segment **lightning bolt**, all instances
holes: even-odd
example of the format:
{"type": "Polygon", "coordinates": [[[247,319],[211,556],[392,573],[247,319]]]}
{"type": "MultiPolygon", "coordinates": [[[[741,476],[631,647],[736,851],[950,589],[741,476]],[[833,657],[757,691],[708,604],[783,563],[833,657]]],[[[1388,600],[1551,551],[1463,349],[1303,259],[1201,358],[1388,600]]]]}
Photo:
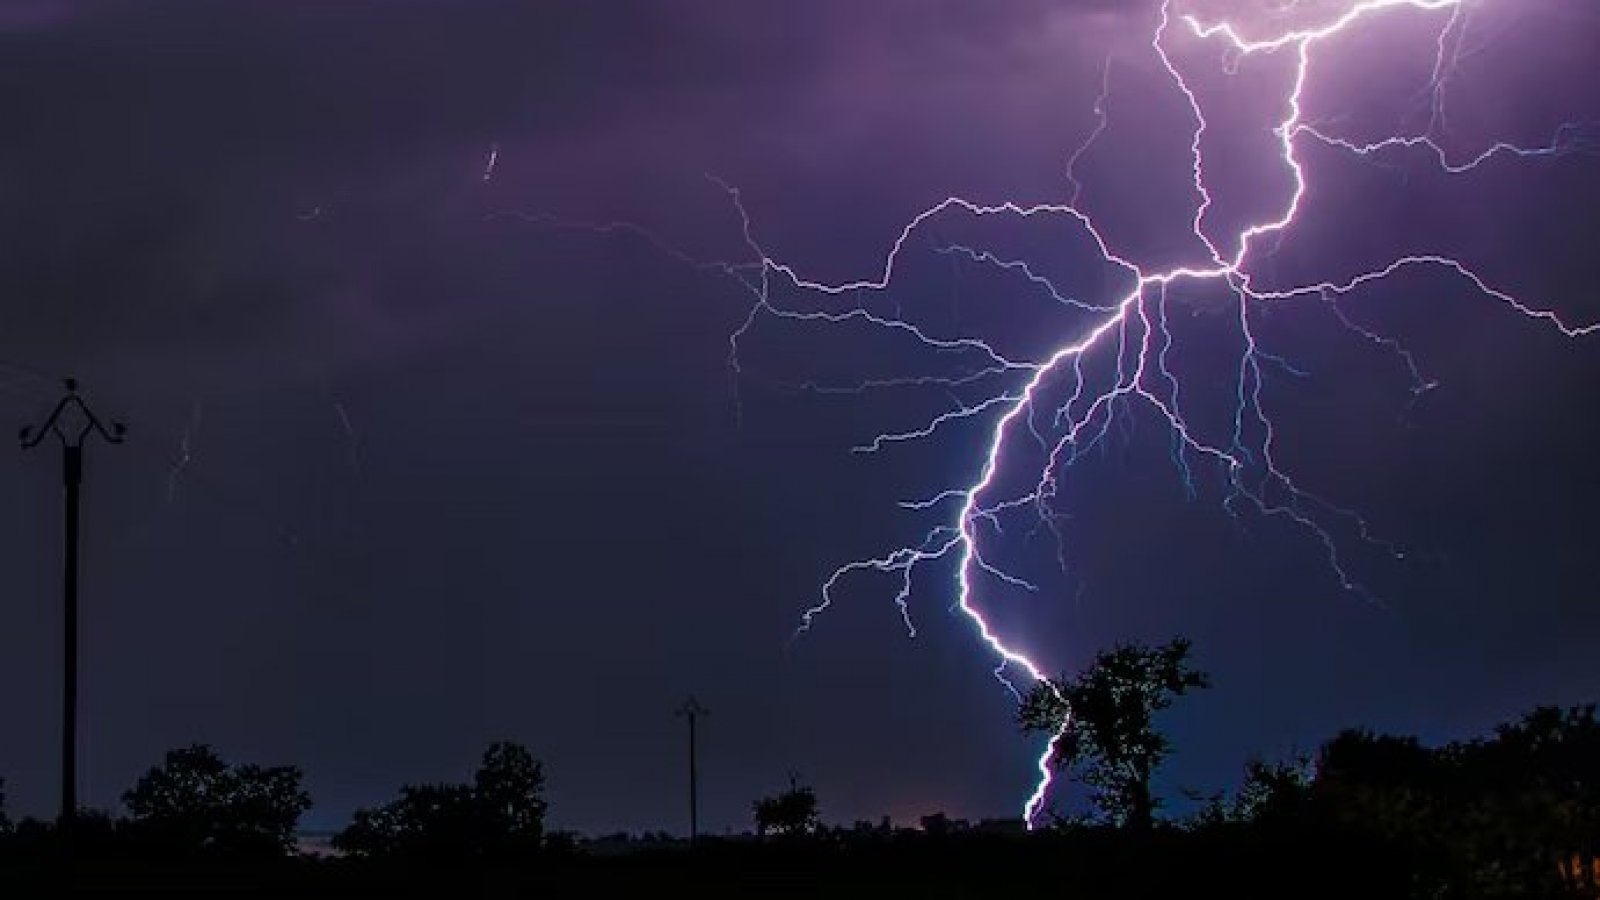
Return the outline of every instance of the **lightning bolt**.
{"type": "Polygon", "coordinates": [[[359,478],[362,473],[360,436],[345,404],[341,399],[334,397],[331,401],[331,405],[340,425],[341,430],[346,441],[348,458],[352,473],[359,478]]]}
{"type": "MultiPolygon", "coordinates": [[[[1579,324],[1496,286],[1463,261],[1440,254],[1399,254],[1380,267],[1343,278],[1282,286],[1268,285],[1252,264],[1272,254],[1299,216],[1310,178],[1300,151],[1309,142],[1361,159],[1415,156],[1454,176],[1505,163],[1600,154],[1600,130],[1581,124],[1562,125],[1544,146],[1523,146],[1503,141],[1459,158],[1445,148],[1445,86],[1466,54],[1467,0],[1358,0],[1319,24],[1250,37],[1240,24],[1176,14],[1173,0],[1164,0],[1147,47],[1189,114],[1188,169],[1194,208],[1187,224],[1194,243],[1190,261],[1167,268],[1149,268],[1113,247],[1081,201],[1078,166],[1108,126],[1111,60],[1102,69],[1093,130],[1066,159],[1067,202],[1026,205],[948,197],[914,215],[900,229],[875,275],[832,283],[811,278],[763,248],[738,188],[713,177],[737,214],[748,258],[733,262],[699,261],[632,222],[565,222],[543,214],[495,213],[533,224],[639,237],[685,263],[731,278],[753,298],[747,314],[729,336],[728,362],[736,380],[741,374],[741,342],[766,318],[823,327],[868,327],[915,340],[946,364],[959,359],[962,371],[862,381],[842,388],[807,384],[822,393],[916,386],[945,389],[949,408],[916,426],[883,432],[852,449],[876,454],[964,423],[983,423],[985,437],[970,481],[900,504],[908,511],[939,516],[918,541],[838,566],[822,582],[818,601],[802,612],[796,636],[808,632],[831,607],[844,583],[859,574],[889,575],[899,585],[893,597],[910,635],[916,635],[910,609],[914,572],[939,560],[954,566],[954,603],[996,662],[995,678],[1020,698],[1014,678],[1049,684],[1037,655],[1001,634],[985,613],[996,591],[1038,588],[995,563],[986,552],[1005,534],[1004,521],[1021,514],[1054,531],[1065,569],[1066,543],[1056,525],[1061,477],[1102,442],[1133,405],[1153,412],[1169,431],[1171,458],[1191,498],[1201,471],[1217,471],[1226,492],[1221,506],[1231,517],[1249,513],[1297,527],[1320,551],[1341,590],[1374,601],[1347,564],[1342,547],[1353,537],[1400,558],[1405,551],[1376,537],[1360,515],[1300,486],[1277,461],[1277,434],[1261,395],[1267,370],[1305,374],[1259,345],[1253,312],[1294,300],[1321,301],[1347,331],[1394,352],[1406,368],[1415,397],[1436,386],[1407,348],[1348,317],[1340,299],[1406,270],[1434,270],[1508,309],[1574,339],[1600,330],[1600,323],[1579,324]],[[933,251],[1016,278],[1090,320],[1080,333],[1038,358],[1014,359],[979,337],[941,335],[901,315],[876,312],[868,301],[889,291],[906,258],[934,223],[951,218],[1062,221],[1079,230],[1121,282],[1107,298],[1085,300],[1057,287],[1041,266],[976,247],[934,240],[933,251]],[[1367,142],[1349,139],[1305,118],[1304,102],[1319,49],[1359,24],[1404,15],[1437,24],[1437,52],[1426,92],[1432,108],[1424,131],[1367,142]],[[1272,135],[1289,187],[1275,213],[1228,231],[1214,224],[1215,196],[1205,154],[1210,130],[1206,104],[1173,56],[1177,46],[1221,46],[1224,72],[1231,74],[1247,58],[1268,57],[1292,62],[1272,135]],[[1171,293],[1195,285],[1221,288],[1240,339],[1229,433],[1209,437],[1186,419],[1181,381],[1168,361],[1176,340],[1169,318],[1171,293]],[[1013,461],[1034,445],[1043,461],[1028,469],[1013,461]],[[792,295],[816,299],[809,307],[781,300],[792,295]]],[[[1038,781],[1020,811],[1030,828],[1037,822],[1051,791],[1056,734],[1037,758],[1038,781]]]]}
{"type": "MultiPolygon", "coordinates": [[[[901,506],[917,511],[951,510],[920,542],[839,566],[822,584],[820,600],[801,614],[800,633],[813,627],[845,580],[861,573],[891,574],[900,586],[893,598],[911,635],[916,635],[909,610],[914,570],[936,560],[954,560],[956,605],[997,661],[996,676],[1015,694],[1011,673],[1048,684],[1045,668],[1030,654],[999,634],[984,613],[986,586],[1036,589],[988,560],[984,552],[1007,514],[1024,510],[1051,526],[1059,477],[1109,432],[1117,407],[1139,402],[1155,412],[1170,430],[1172,456],[1192,497],[1195,466],[1208,461],[1223,474],[1229,513],[1247,510],[1296,525],[1320,546],[1341,589],[1367,595],[1345,564],[1335,532],[1344,527],[1400,556],[1404,551],[1377,540],[1360,516],[1300,487],[1276,462],[1274,427],[1262,401],[1263,369],[1272,365],[1303,375],[1259,345],[1250,312],[1261,304],[1313,297],[1324,300],[1344,327],[1395,352],[1406,366],[1416,395],[1434,386],[1405,347],[1349,319],[1338,299],[1406,268],[1438,269],[1521,315],[1548,323],[1570,338],[1592,333],[1600,324],[1570,324],[1553,311],[1513,297],[1454,258],[1431,254],[1407,255],[1350,278],[1276,288],[1261,285],[1250,264],[1297,221],[1309,180],[1299,149],[1308,140],[1362,157],[1421,151],[1445,173],[1464,174],[1498,161],[1549,158],[1600,150],[1593,128],[1564,124],[1545,146],[1525,147],[1502,141],[1465,158],[1453,159],[1435,136],[1444,123],[1443,86],[1461,55],[1464,0],[1364,0],[1324,24],[1251,39],[1236,24],[1175,16],[1170,0],[1163,4],[1149,47],[1193,116],[1189,156],[1195,204],[1190,228],[1201,254],[1196,262],[1153,271],[1114,250],[1079,201],[1077,165],[1106,127],[1111,61],[1104,66],[1093,131],[1066,161],[1069,201],[1062,204],[986,204],[951,196],[914,216],[898,233],[876,277],[832,283],[810,279],[760,246],[737,189],[724,185],[744,227],[744,239],[759,267],[740,281],[756,297],[749,316],[733,335],[731,358],[737,367],[739,341],[762,316],[816,323],[857,323],[907,333],[935,351],[963,354],[977,363],[963,376],[860,382],[859,390],[908,383],[964,385],[1022,375],[1024,380],[977,401],[954,398],[951,408],[915,428],[883,433],[853,449],[868,453],[930,436],[958,420],[988,419],[987,436],[974,481],[901,506]],[[1100,317],[1085,333],[1041,359],[1011,359],[979,339],[938,337],[906,319],[875,314],[859,303],[837,312],[795,308],[774,301],[775,287],[823,297],[856,298],[889,290],[915,235],[938,218],[951,217],[1062,218],[1082,228],[1104,261],[1125,274],[1126,287],[1107,304],[1072,299],[1025,260],[1006,259],[989,250],[946,244],[937,250],[1023,277],[1056,300],[1100,317]],[[1273,129],[1280,161],[1293,183],[1277,214],[1225,234],[1212,227],[1213,189],[1207,174],[1205,105],[1169,52],[1178,40],[1222,43],[1230,72],[1246,57],[1286,55],[1294,62],[1284,99],[1285,114],[1273,129]],[[1360,21],[1399,12],[1443,15],[1431,88],[1435,100],[1428,132],[1358,143],[1305,121],[1303,103],[1318,48],[1360,21]],[[1203,438],[1183,417],[1179,382],[1166,360],[1175,340],[1167,319],[1169,289],[1189,282],[1220,285],[1229,293],[1243,347],[1237,362],[1237,395],[1231,440],[1203,438]],[[1026,491],[1007,489],[1012,445],[1031,438],[1049,450],[1026,491]],[[1103,355],[1112,372],[1108,384],[1092,384],[1086,369],[1103,355]]],[[[1052,786],[1052,737],[1037,761],[1038,780],[1021,811],[1030,828],[1037,820],[1052,786]]]]}
{"type": "Polygon", "coordinates": [[[169,504],[175,501],[180,480],[192,463],[194,454],[193,442],[202,424],[203,405],[197,401],[192,406],[179,440],[179,444],[168,477],[167,499],[169,504]]]}
{"type": "Polygon", "coordinates": [[[493,179],[498,163],[500,152],[500,148],[498,143],[492,143],[486,158],[481,175],[481,180],[486,183],[493,179]]]}

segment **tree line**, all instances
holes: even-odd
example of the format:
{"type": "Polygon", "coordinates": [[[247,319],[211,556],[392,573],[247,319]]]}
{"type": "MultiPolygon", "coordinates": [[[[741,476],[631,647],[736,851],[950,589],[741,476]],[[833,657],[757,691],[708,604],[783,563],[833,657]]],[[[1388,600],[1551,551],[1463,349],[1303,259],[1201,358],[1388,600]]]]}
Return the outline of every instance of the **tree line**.
{"type": "MultiPolygon", "coordinates": [[[[1154,777],[1173,749],[1158,715],[1185,694],[1209,687],[1207,676],[1192,665],[1188,640],[1153,646],[1125,644],[1103,651],[1081,672],[1039,683],[1024,697],[1016,715],[1019,728],[1051,736],[1051,763],[1089,794],[1086,812],[1052,817],[1030,833],[999,834],[934,813],[916,830],[863,822],[846,827],[825,825],[816,791],[792,778],[787,788],[750,804],[755,841],[700,840],[695,858],[727,864],[746,853],[799,854],[817,864],[857,864],[909,852],[952,866],[959,859],[1032,852],[1058,864],[1069,859],[1083,884],[1115,884],[1120,897],[1194,887],[1215,876],[1240,896],[1353,890],[1414,897],[1600,896],[1595,877],[1600,846],[1600,724],[1594,706],[1540,707],[1482,737],[1428,747],[1415,738],[1347,729],[1303,757],[1249,760],[1237,791],[1202,797],[1197,811],[1173,818],[1152,788],[1154,777]],[[1295,878],[1293,891],[1276,879],[1295,878]]],[[[7,819],[0,781],[0,876],[29,869],[69,848],[77,861],[88,858],[327,865],[300,856],[296,827],[312,803],[297,767],[228,763],[211,747],[199,744],[170,751],[123,794],[123,816],[84,811],[65,834],[52,822],[7,819]]],[[[545,771],[532,752],[518,743],[489,744],[469,782],[402,786],[394,800],[358,810],[332,841],[343,865],[526,867],[585,855],[576,837],[546,831],[545,771]]]]}
{"type": "MultiPolygon", "coordinates": [[[[81,810],[68,827],[29,818],[14,826],[4,812],[4,782],[0,780],[0,849],[29,855],[69,841],[76,855],[99,852],[173,859],[208,857],[239,860],[282,858],[298,853],[298,822],[312,804],[297,766],[230,765],[209,745],[199,744],[172,750],[121,796],[127,815],[118,818],[97,810],[81,810]]],[[[471,783],[405,785],[393,801],[356,811],[349,825],[332,837],[332,846],[341,853],[366,859],[503,860],[535,855],[546,847],[543,765],[521,744],[497,741],[486,749],[471,783]]]]}

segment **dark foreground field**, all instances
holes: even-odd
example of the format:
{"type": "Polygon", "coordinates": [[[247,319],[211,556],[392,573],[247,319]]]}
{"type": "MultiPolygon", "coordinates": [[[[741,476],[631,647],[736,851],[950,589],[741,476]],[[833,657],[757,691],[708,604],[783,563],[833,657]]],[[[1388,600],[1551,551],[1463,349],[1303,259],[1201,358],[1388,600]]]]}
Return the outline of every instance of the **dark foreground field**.
{"type": "Polygon", "coordinates": [[[1354,835],[1275,829],[1219,827],[1198,831],[1163,829],[1142,836],[1100,829],[1022,836],[900,834],[875,838],[835,836],[762,842],[706,840],[692,850],[680,845],[599,854],[579,848],[517,861],[362,862],[329,857],[246,862],[208,859],[154,861],[116,855],[97,858],[11,860],[0,879],[0,896],[378,896],[389,895],[527,897],[994,897],[1020,893],[1086,898],[1211,896],[1241,898],[1374,897],[1584,896],[1588,893],[1552,868],[1547,879],[1525,872],[1492,885],[1475,872],[1451,871],[1451,860],[1430,858],[1424,849],[1378,845],[1354,835]]]}

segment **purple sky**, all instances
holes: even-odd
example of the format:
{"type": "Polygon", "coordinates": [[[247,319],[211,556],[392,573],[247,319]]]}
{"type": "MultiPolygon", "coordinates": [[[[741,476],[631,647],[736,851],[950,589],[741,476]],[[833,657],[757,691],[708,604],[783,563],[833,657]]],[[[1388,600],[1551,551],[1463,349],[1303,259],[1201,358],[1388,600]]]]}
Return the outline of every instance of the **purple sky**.
{"type": "MultiPolygon", "coordinates": [[[[951,403],[941,389],[817,396],[791,387],[929,371],[951,362],[870,330],[758,323],[731,378],[727,347],[751,300],[731,279],[694,269],[635,235],[543,227],[511,214],[637,223],[698,258],[749,261],[736,211],[707,173],[738,187],[762,247],[821,281],[874,277],[905,222],[938,200],[1065,202],[1067,158],[1093,128],[1103,68],[1111,57],[1107,131],[1078,164],[1082,203],[1121,252],[1152,267],[1192,258],[1188,109],[1148,46],[1157,5],[1105,2],[642,2],[83,2],[28,0],[0,10],[0,352],[4,415],[24,425],[54,402],[57,374],[78,374],[95,406],[130,421],[129,445],[91,449],[84,546],[82,779],[85,801],[104,808],[168,746],[206,740],[234,759],[302,765],[324,826],[410,782],[464,778],[489,739],[522,739],[547,763],[556,825],[589,831],[683,827],[681,699],[692,691],[713,711],[702,733],[703,821],[715,831],[748,823],[750,801],[797,775],[817,785],[826,819],[1013,814],[1029,787],[1034,743],[1015,734],[1011,704],[935,567],[916,580],[917,639],[907,640],[889,579],[852,581],[807,637],[788,638],[834,566],[917,540],[929,523],[895,505],[972,479],[985,429],[966,426],[870,457],[848,452],[877,433],[918,427],[951,403]]],[[[1186,499],[1158,419],[1133,411],[1072,474],[1062,510],[1071,566],[1031,538],[996,546],[1042,590],[1004,598],[1003,624],[1051,668],[1072,670],[1113,640],[1189,634],[1216,687],[1175,709],[1168,795],[1230,786],[1249,753],[1282,754],[1357,723],[1440,738],[1476,733],[1538,702],[1578,702],[1598,693],[1593,386],[1600,377],[1600,339],[1569,340],[1436,272],[1416,272],[1347,299],[1349,316],[1404,345],[1438,387],[1415,400],[1401,357],[1345,328],[1316,301],[1260,311],[1257,337],[1287,364],[1263,375],[1285,468],[1410,551],[1402,563],[1351,541],[1349,561],[1377,600],[1342,593],[1314,539],[1283,522],[1225,514],[1215,477],[1186,499]]],[[[1599,319],[1600,158],[1579,154],[1442,176],[1418,153],[1367,161],[1312,145],[1305,217],[1259,271],[1267,283],[1349,277],[1404,252],[1456,253],[1496,284],[1582,323],[1599,319]]],[[[0,467],[0,544],[11,575],[0,617],[0,774],[15,812],[53,812],[57,748],[59,517],[55,459],[38,451],[0,467]]],[[[1447,88],[1444,146],[1468,157],[1498,140],[1541,144],[1564,122],[1600,121],[1599,14],[1577,0],[1482,0],[1447,88]]],[[[1100,303],[1115,281],[1067,223],[978,222],[954,215],[919,233],[894,290],[870,299],[944,335],[973,334],[1019,356],[1045,353],[1082,325],[1010,274],[933,251],[960,241],[1019,258],[1100,303]]],[[[1434,18],[1407,16],[1334,45],[1307,98],[1317,122],[1355,141],[1426,127],[1434,18]]],[[[1218,223],[1270,215],[1287,184],[1269,152],[1283,72],[1269,64],[1224,75],[1218,45],[1186,40],[1176,56],[1211,111],[1218,223]]],[[[1225,420],[1238,353],[1225,295],[1193,290],[1173,299],[1183,341],[1173,355],[1205,428],[1225,420]]]]}

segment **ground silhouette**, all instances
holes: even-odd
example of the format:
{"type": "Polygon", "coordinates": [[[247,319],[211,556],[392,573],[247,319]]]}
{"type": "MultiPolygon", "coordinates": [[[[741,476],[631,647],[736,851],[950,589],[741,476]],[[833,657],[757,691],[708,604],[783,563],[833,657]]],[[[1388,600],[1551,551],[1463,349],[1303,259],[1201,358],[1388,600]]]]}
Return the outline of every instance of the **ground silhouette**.
{"type": "MultiPolygon", "coordinates": [[[[691,841],[662,834],[592,838],[546,830],[545,771],[529,749],[513,743],[490,744],[470,783],[404,786],[394,801],[359,811],[335,840],[338,856],[308,854],[291,845],[296,822],[309,805],[297,768],[229,764],[205,744],[172,750],[126,792],[122,816],[85,809],[65,828],[32,819],[11,823],[0,796],[0,897],[95,895],[318,896],[430,893],[453,896],[581,897],[692,892],[701,897],[961,897],[1048,893],[1090,898],[1199,896],[1385,898],[1600,897],[1595,878],[1600,847],[1600,725],[1593,705],[1537,708],[1481,737],[1431,747],[1412,737],[1351,728],[1333,736],[1313,753],[1282,760],[1250,759],[1237,790],[1212,796],[1185,819],[1161,817],[1159,798],[1139,799],[1140,785],[1168,748],[1156,715],[1171,699],[1204,684],[1204,675],[1188,667],[1186,641],[1158,647],[1125,645],[1100,656],[1084,674],[1054,684],[1063,696],[1094,697],[1077,729],[1079,763],[1125,766],[1123,779],[1088,782],[1122,794],[1029,832],[1017,821],[971,823],[934,812],[913,829],[885,821],[834,827],[822,820],[817,792],[792,778],[788,790],[753,802],[753,833],[691,841]]],[[[1061,729],[1053,711],[1023,704],[1023,722],[1061,729]]]]}

